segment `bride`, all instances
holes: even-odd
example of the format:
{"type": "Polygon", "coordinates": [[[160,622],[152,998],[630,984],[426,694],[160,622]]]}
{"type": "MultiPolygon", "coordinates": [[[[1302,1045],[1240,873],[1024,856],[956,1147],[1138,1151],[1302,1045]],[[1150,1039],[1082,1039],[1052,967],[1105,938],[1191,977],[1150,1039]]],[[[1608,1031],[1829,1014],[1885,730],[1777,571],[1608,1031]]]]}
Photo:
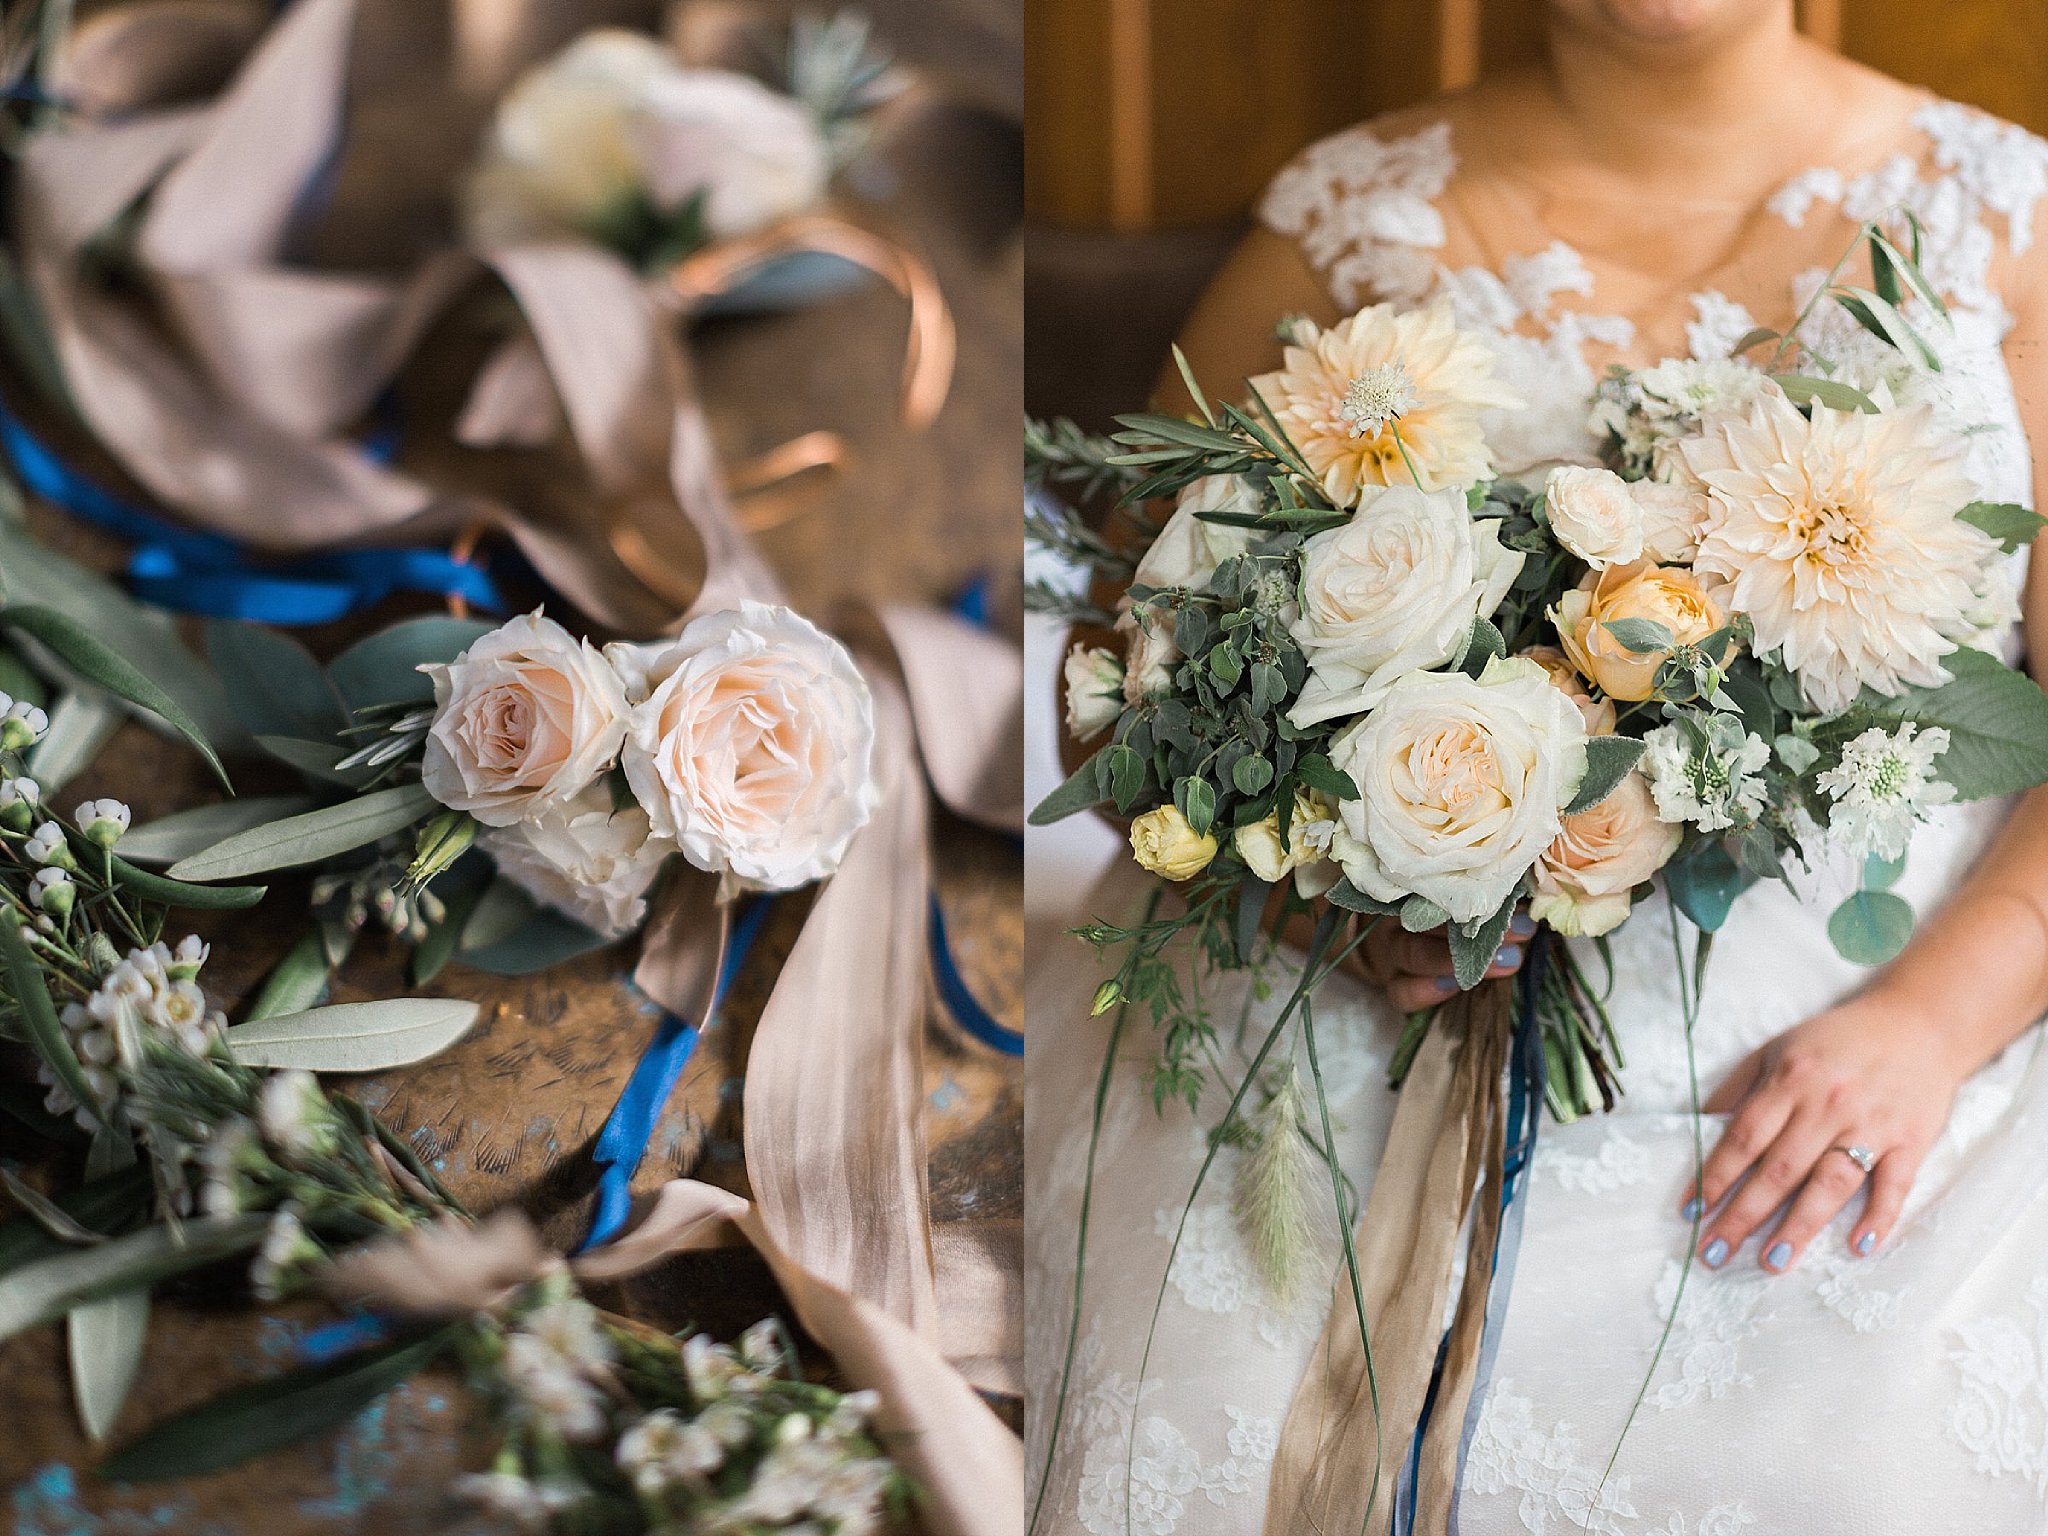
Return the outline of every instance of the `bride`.
{"type": "MultiPolygon", "coordinates": [[[[1855,875],[1826,871],[1747,893],[1714,946],[1694,1044],[1710,1152],[1695,1191],[1693,1101],[1671,931],[1660,895],[1615,936],[1610,1004],[1628,1063],[1618,1110],[1540,1132],[1504,1323],[1467,1437],[1453,1527],[1462,1536],[1592,1530],[1612,1536],[1799,1536],[2048,1532],[2048,1079],[2036,1022],[2048,1004],[2048,790],[2018,800],[1945,807],[1920,831],[1899,889],[1921,916],[1911,947],[1877,974],[1836,956],[1824,920],[1855,875]],[[1707,1210],[1691,1272],[1684,1268],[1695,1196],[1707,1210]]],[[[1587,404],[1608,364],[1724,356],[1752,326],[1787,327],[1866,218],[1915,216],[1954,324],[1937,330],[1942,408],[1971,430],[1970,470],[1985,500],[2035,503],[2028,433],[2048,428],[2048,262],[2034,246],[2036,203],[2048,190],[2048,144],[1996,119],[1879,76],[1799,37],[1790,0],[1550,0],[1548,64],[1341,133],[1310,148],[1272,184],[1251,235],[1196,310],[1182,344],[1210,390],[1274,367],[1273,319],[1294,311],[1328,323],[1367,303],[1450,299],[1530,406],[1497,436],[1524,466],[1594,457],[1587,404]]],[[[1111,1019],[1089,1019],[1094,956],[1065,940],[1029,994],[1030,1487],[1040,1532],[1182,1536],[1259,1533],[1276,1437],[1326,1314],[1339,1248],[1329,1207],[1308,1282],[1276,1295],[1253,1264],[1232,1214],[1230,1148],[1195,1203],[1170,1271],[1168,1250],[1229,1083],[1212,1081],[1199,1114],[1150,1101],[1144,1020],[1128,1030],[1094,1130],[1095,1092],[1111,1019]]],[[[1340,1158],[1363,1198],[1392,1114],[1385,1070],[1403,1012],[1441,1000],[1451,963],[1440,939],[1396,934],[1320,994],[1317,1023],[1340,1158]]],[[[2035,676],[2048,675],[2048,574],[2030,575],[2016,556],[2035,676]]],[[[1845,318],[1820,305],[1800,335],[1812,354],[1850,365],[1861,340],[1845,318]]],[[[1143,883],[1130,865],[1091,897],[1088,915],[1127,915],[1143,883]]],[[[1496,975],[1519,966],[1527,926],[1497,956],[1496,975]]]]}

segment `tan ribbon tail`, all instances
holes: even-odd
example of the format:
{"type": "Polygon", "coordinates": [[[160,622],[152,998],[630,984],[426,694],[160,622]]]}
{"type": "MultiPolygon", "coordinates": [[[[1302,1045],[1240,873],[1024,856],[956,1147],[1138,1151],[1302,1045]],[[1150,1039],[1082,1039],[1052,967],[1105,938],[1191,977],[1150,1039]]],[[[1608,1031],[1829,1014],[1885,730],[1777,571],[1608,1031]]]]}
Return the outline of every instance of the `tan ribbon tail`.
{"type": "Polygon", "coordinates": [[[737,1225],[766,1260],[805,1330],[831,1353],[848,1380],[881,1396],[877,1429],[921,1490],[923,1523],[938,1536],[1023,1536],[1023,1448],[926,1337],[884,1309],[814,1273],[784,1250],[761,1213],[735,1194],[689,1181],[665,1186],[647,1220],[612,1244],[572,1262],[580,1279],[618,1279],[674,1252],[712,1245],[724,1224],[737,1225]]]}
{"type": "Polygon", "coordinates": [[[102,10],[76,23],[63,43],[52,81],[53,94],[91,118],[124,114],[210,95],[223,84],[272,20],[272,8],[261,0],[135,0],[108,10],[102,10]]]}
{"type": "Polygon", "coordinates": [[[922,1049],[926,1012],[925,924],[929,885],[925,790],[913,760],[908,710],[893,681],[869,668],[875,701],[875,759],[882,799],[873,818],[856,836],[839,869],[821,891],[757,1025],[746,1068],[743,1108],[744,1161],[761,1218],[782,1249],[816,1279],[865,1299],[929,1340],[938,1337],[927,1184],[922,1049]]]}
{"type": "Polygon", "coordinates": [[[731,936],[732,905],[717,901],[718,878],[675,860],[642,933],[641,956],[634,973],[635,985],[670,1012],[701,1027],[709,1023],[709,1012],[731,936]]]}
{"type": "Polygon", "coordinates": [[[1021,650],[1012,642],[953,615],[927,607],[890,606],[878,613],[899,662],[917,727],[918,745],[934,789],[954,813],[999,832],[1022,832],[1024,818],[1022,711],[1023,672],[1021,650]]]}
{"type": "MultiPolygon", "coordinates": [[[[1324,1329],[1290,1406],[1275,1457],[1264,1525],[1265,1536],[1385,1535],[1391,1528],[1396,1477],[1429,1391],[1464,1222],[1486,1164],[1499,1165],[1501,1081],[1513,1028],[1513,984],[1495,980],[1454,998],[1442,1008],[1409,1071],[1355,1242],[1371,1358],[1370,1376],[1348,1270],[1340,1264],[1324,1329]]],[[[1435,1462],[1424,1470],[1434,1486],[1454,1475],[1464,1404],[1470,1399],[1498,1211],[1498,1175],[1488,1171],[1495,1216],[1475,1222],[1464,1289],[1451,1332],[1458,1379],[1447,1369],[1438,1416],[1432,1418],[1435,1462]],[[1451,1436],[1446,1457],[1437,1426],[1451,1436]]],[[[1444,1527],[1417,1525],[1417,1532],[1444,1536],[1444,1527]]]]}
{"type": "Polygon", "coordinates": [[[937,1291],[941,1299],[940,1351],[959,1373],[980,1390],[1017,1397],[1023,1397],[1023,1222],[1013,1219],[941,1224],[932,1230],[937,1291]]]}
{"type": "Polygon", "coordinates": [[[688,309],[732,287],[745,275],[775,257],[806,251],[836,256],[878,275],[907,300],[910,310],[902,383],[902,413],[906,426],[921,431],[933,422],[948,396],[958,346],[953,318],[934,274],[924,260],[902,246],[837,216],[809,213],[784,220],[755,235],[719,242],[685,259],[670,272],[670,286],[688,309]]]}

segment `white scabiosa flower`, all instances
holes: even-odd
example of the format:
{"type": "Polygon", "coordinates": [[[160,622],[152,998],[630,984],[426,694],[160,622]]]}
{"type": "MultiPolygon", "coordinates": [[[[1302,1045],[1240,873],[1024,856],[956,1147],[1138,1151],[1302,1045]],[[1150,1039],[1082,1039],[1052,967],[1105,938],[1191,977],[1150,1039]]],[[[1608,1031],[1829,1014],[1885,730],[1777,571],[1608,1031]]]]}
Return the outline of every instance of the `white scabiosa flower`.
{"type": "Polygon", "coordinates": [[[1954,799],[1954,786],[1935,777],[1933,760],[1950,746],[1949,732],[1940,728],[1920,728],[1907,721],[1891,732],[1873,726],[1847,742],[1838,764],[1822,771],[1817,780],[1833,801],[1828,833],[1835,842],[1855,855],[1894,861],[1905,853],[1914,828],[1932,808],[1954,799]]]}
{"type": "Polygon", "coordinates": [[[1069,734],[1077,741],[1088,741],[1115,724],[1124,707],[1124,667],[1114,653],[1106,649],[1076,643],[1068,653],[1063,666],[1066,718],[1069,734]]]}
{"type": "Polygon", "coordinates": [[[130,827],[132,818],[131,809],[124,803],[111,797],[85,801],[78,806],[74,814],[74,822],[88,839],[102,848],[111,848],[130,827]]]}
{"type": "Polygon", "coordinates": [[[1709,833],[1753,821],[1765,804],[1767,786],[1760,773],[1772,756],[1769,744],[1728,715],[1716,714],[1707,720],[1703,731],[1679,722],[1663,726],[1645,734],[1645,765],[1659,818],[1671,823],[1690,823],[1709,833]]]}

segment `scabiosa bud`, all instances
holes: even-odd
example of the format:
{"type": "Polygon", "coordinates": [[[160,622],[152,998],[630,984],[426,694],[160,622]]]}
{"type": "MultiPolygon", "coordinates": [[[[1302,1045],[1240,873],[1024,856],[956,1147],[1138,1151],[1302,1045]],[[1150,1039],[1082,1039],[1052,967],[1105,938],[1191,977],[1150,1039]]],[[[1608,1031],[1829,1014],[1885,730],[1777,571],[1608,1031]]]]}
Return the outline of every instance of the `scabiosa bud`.
{"type": "Polygon", "coordinates": [[[105,798],[86,801],[77,807],[73,819],[87,839],[103,849],[110,849],[130,827],[132,818],[130,808],[118,799],[105,798]]]}
{"type": "Polygon", "coordinates": [[[48,729],[48,717],[43,710],[25,701],[18,701],[0,692],[0,748],[17,752],[24,750],[39,740],[48,729]]]}
{"type": "Polygon", "coordinates": [[[69,916],[76,898],[76,890],[67,871],[53,867],[46,867],[37,871],[31,883],[31,898],[37,909],[60,921],[69,916]]]}
{"type": "Polygon", "coordinates": [[[73,870],[76,866],[61,828],[55,821],[45,821],[35,829],[24,847],[24,853],[32,863],[73,870]]]}
{"type": "Polygon", "coordinates": [[[39,802],[39,790],[34,780],[24,777],[0,780],[0,827],[15,833],[27,832],[34,823],[36,809],[39,802]]]}

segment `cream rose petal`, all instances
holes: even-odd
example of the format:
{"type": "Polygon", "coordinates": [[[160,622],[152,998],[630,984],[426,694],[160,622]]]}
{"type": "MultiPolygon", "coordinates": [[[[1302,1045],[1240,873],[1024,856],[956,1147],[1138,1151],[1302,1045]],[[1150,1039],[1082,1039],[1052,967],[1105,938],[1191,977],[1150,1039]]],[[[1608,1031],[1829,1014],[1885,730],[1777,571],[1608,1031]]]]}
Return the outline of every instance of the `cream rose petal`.
{"type": "Polygon", "coordinates": [[[599,783],[565,804],[552,807],[513,826],[486,830],[478,844],[494,861],[500,874],[545,906],[563,911],[609,939],[638,929],[645,916],[645,894],[676,844],[653,834],[647,813],[636,804],[614,809],[609,789],[599,783]]]}

